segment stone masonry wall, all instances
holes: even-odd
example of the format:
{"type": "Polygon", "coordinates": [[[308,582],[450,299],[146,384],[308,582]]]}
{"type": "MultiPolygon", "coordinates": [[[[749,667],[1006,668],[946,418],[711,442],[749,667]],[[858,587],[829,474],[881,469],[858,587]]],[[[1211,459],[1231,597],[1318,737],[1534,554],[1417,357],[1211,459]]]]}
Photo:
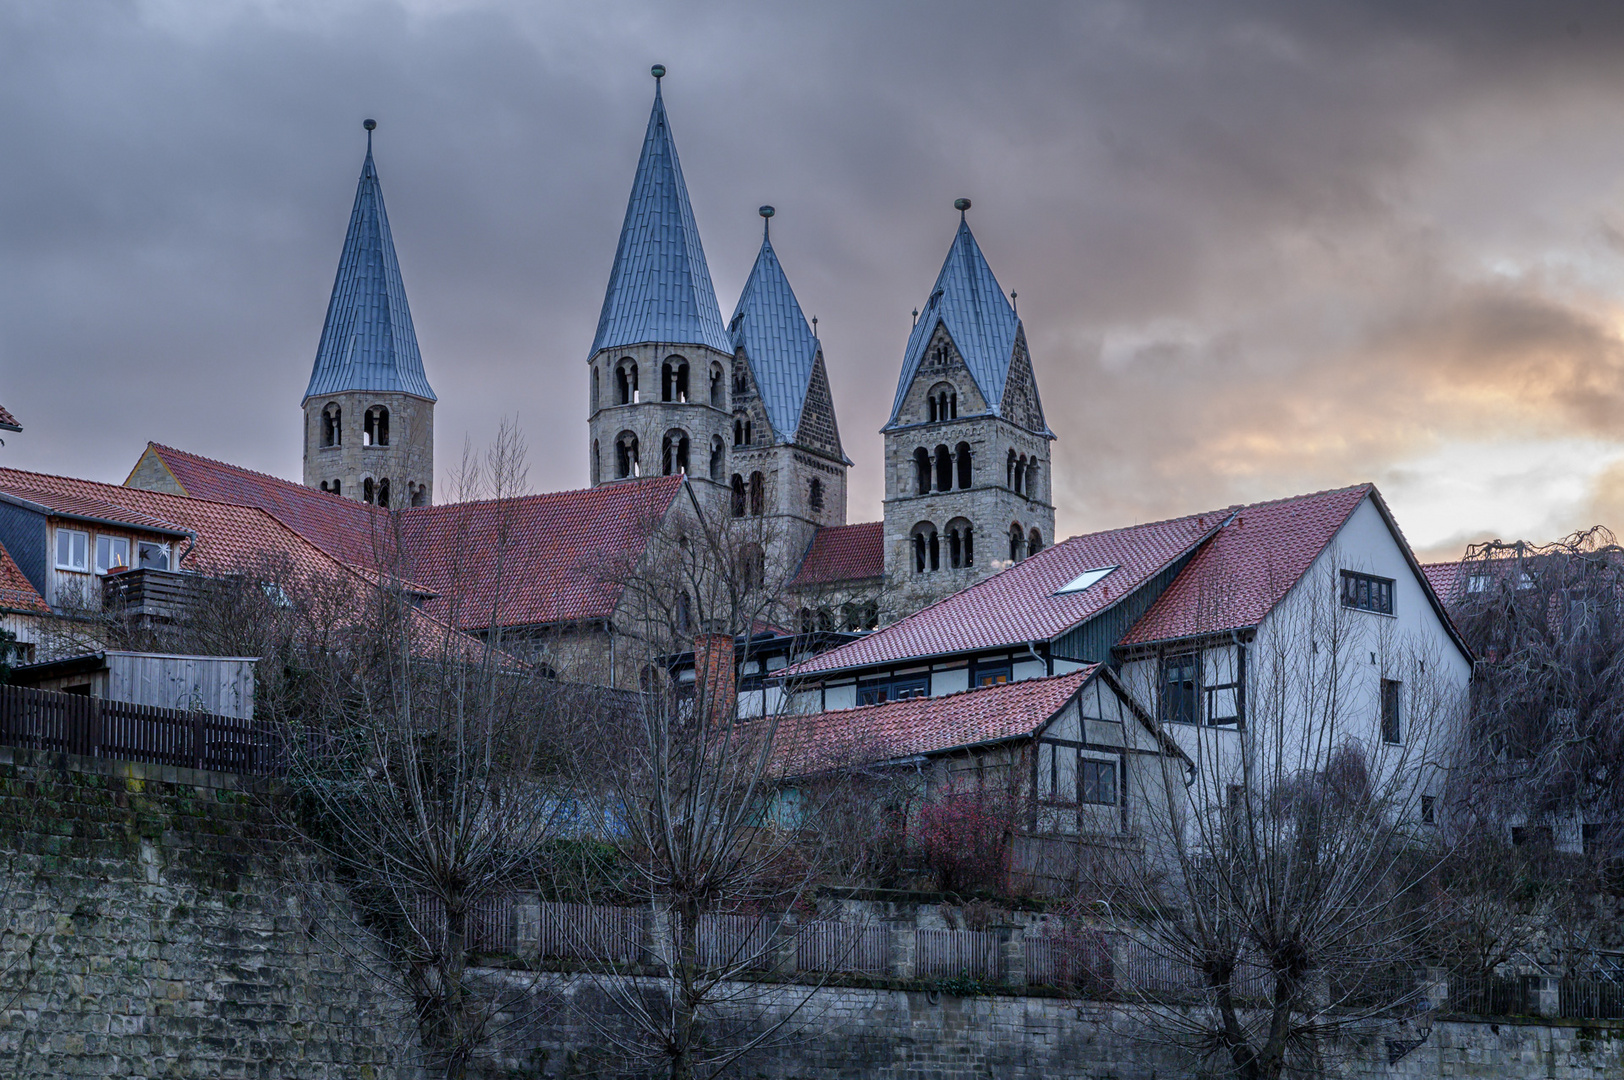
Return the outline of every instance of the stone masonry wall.
{"type": "Polygon", "coordinates": [[[356,962],[369,942],[337,908],[312,909],[277,861],[278,844],[260,796],[235,777],[155,766],[48,755],[0,747],[0,1076],[50,1078],[87,1076],[313,1078],[384,1079],[407,1076],[414,1036],[403,1003],[356,962]]]}

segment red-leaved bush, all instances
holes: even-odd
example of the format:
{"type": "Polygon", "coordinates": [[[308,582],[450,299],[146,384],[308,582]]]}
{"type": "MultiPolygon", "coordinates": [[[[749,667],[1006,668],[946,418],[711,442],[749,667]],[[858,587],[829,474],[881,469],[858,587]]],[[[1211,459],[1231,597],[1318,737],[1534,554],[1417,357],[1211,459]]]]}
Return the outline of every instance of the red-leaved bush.
{"type": "Polygon", "coordinates": [[[1009,837],[1014,821],[1014,807],[1010,798],[1000,793],[972,792],[949,796],[926,804],[920,811],[916,842],[925,863],[936,876],[938,889],[947,892],[999,891],[1005,883],[1009,837]]]}

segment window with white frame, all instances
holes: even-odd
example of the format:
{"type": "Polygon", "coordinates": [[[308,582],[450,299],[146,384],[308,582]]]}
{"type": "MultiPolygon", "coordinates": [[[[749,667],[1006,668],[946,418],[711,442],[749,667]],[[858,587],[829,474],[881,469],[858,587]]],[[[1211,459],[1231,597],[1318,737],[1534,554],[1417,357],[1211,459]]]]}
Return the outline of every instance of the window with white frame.
{"type": "Polygon", "coordinates": [[[1103,761],[1084,758],[1079,763],[1078,787],[1079,801],[1085,804],[1104,805],[1117,805],[1117,763],[1113,761],[1103,761]]]}
{"type": "Polygon", "coordinates": [[[89,570],[89,532],[58,527],[55,532],[56,544],[56,553],[55,564],[57,569],[70,571],[83,572],[89,570]]]}
{"type": "Polygon", "coordinates": [[[143,569],[152,569],[165,570],[169,569],[169,545],[151,542],[141,542],[138,546],[138,566],[143,569]]]}
{"type": "Polygon", "coordinates": [[[95,549],[95,569],[98,574],[105,574],[115,570],[129,568],[129,542],[127,538],[104,535],[97,535],[95,549]]]}

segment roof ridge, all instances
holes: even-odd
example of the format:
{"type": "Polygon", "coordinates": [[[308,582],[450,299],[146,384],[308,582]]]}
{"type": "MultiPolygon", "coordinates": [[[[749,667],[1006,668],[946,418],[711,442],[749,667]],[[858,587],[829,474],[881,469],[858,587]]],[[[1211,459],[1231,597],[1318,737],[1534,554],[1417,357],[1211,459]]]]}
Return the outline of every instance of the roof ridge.
{"type": "Polygon", "coordinates": [[[427,507],[401,507],[401,513],[432,511],[444,511],[456,508],[468,508],[486,506],[506,502],[517,502],[555,498],[591,493],[607,493],[618,490],[632,490],[665,484],[675,485],[680,491],[683,474],[658,475],[635,479],[548,492],[531,492],[526,494],[442,503],[427,507]]]}
{"type": "MultiPolygon", "coordinates": [[[[149,440],[148,447],[163,453],[170,453],[189,458],[209,465],[223,468],[257,478],[272,481],[303,493],[330,499],[335,499],[344,504],[360,507],[372,512],[384,509],[370,504],[358,502],[333,493],[311,488],[301,483],[271,474],[252,469],[221,459],[213,458],[149,440]]],[[[187,498],[199,498],[187,494],[187,498]]],[[[155,494],[169,494],[154,491],[155,494]]],[[[205,499],[201,501],[219,501],[205,499]]]]}
{"type": "MultiPolygon", "coordinates": [[[[91,486],[142,498],[155,498],[161,500],[175,500],[258,512],[277,522],[280,527],[288,528],[275,515],[256,505],[238,502],[187,495],[178,495],[173,493],[145,488],[132,487],[84,478],[21,469],[5,466],[0,468],[0,477],[9,472],[91,486]]],[[[115,505],[122,505],[113,500],[108,499],[115,505]]],[[[5,482],[0,478],[0,486],[5,482]]],[[[302,535],[290,529],[296,535],[302,535]]]]}

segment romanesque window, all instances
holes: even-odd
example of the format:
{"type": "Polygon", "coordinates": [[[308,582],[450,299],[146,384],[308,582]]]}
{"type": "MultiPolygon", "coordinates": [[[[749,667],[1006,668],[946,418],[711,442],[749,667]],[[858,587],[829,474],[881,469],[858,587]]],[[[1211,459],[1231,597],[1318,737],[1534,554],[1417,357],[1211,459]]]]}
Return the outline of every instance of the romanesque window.
{"type": "Polygon", "coordinates": [[[957,486],[961,489],[969,489],[973,483],[973,471],[971,450],[968,442],[959,442],[955,449],[957,476],[957,486]]]}
{"type": "Polygon", "coordinates": [[[808,502],[809,508],[815,512],[823,511],[824,503],[823,484],[820,478],[814,477],[809,480],[808,502]]]}
{"type": "Polygon", "coordinates": [[[389,412],[384,406],[378,405],[370,407],[365,413],[362,438],[362,446],[389,446],[389,412]]]}
{"type": "Polygon", "coordinates": [[[928,412],[930,422],[941,422],[957,419],[957,398],[956,391],[950,384],[942,383],[931,389],[928,399],[928,412]]]}
{"type": "Polygon", "coordinates": [[[599,389],[600,377],[598,368],[595,364],[592,369],[591,386],[591,396],[590,405],[593,412],[597,411],[599,407],[599,389]]]}
{"type": "Polygon", "coordinates": [[[335,479],[332,483],[331,492],[336,495],[341,495],[341,482],[339,479],[335,479]]]}
{"type": "Polygon", "coordinates": [[[665,434],[662,443],[662,471],[663,475],[687,474],[689,463],[689,451],[690,441],[687,433],[679,429],[672,429],[665,434]]]}
{"type": "Polygon", "coordinates": [[[370,504],[375,503],[375,481],[371,478],[364,478],[362,485],[362,494],[363,502],[370,504]]]}
{"type": "Polygon", "coordinates": [[[941,561],[940,540],[934,524],[928,522],[919,522],[911,531],[916,575],[939,570],[941,561]]]}
{"type": "Polygon", "coordinates": [[[689,400],[689,369],[687,361],[682,357],[673,355],[667,358],[662,366],[662,401],[684,403],[689,400]]]}
{"type": "Polygon", "coordinates": [[[946,528],[949,566],[955,569],[968,568],[974,566],[974,551],[973,528],[970,522],[963,518],[957,518],[947,524],[946,528]]]}
{"type": "Polygon", "coordinates": [[[321,481],[319,486],[321,491],[326,492],[330,492],[329,483],[326,481],[321,481]]]}
{"type": "Polygon", "coordinates": [[[709,401],[711,406],[719,408],[724,407],[725,380],[721,365],[713,362],[711,366],[709,393],[709,401]]]}
{"type": "Polygon", "coordinates": [[[736,358],[732,382],[732,391],[734,395],[741,395],[746,393],[748,389],[748,380],[746,372],[746,364],[741,351],[736,358]]]}
{"type": "Polygon", "coordinates": [[[721,436],[713,436],[710,454],[709,467],[709,476],[712,481],[719,483],[724,481],[725,459],[725,446],[721,436]]]}
{"type": "Polygon", "coordinates": [[[765,580],[765,565],[764,552],[760,544],[748,543],[740,547],[738,566],[741,587],[746,590],[761,589],[765,580]]]}
{"type": "Polygon", "coordinates": [[[616,369],[617,397],[618,403],[622,405],[636,403],[638,396],[638,369],[636,361],[628,356],[618,362],[616,369]]]}
{"type": "Polygon", "coordinates": [[[342,445],[342,408],[336,403],[329,403],[323,410],[321,420],[321,428],[322,434],[321,443],[322,447],[333,447],[342,445]]]}
{"type": "Polygon", "coordinates": [[[1027,551],[1028,556],[1039,554],[1043,547],[1043,543],[1041,534],[1037,528],[1030,529],[1028,540],[1027,551]]]}
{"type": "Polygon", "coordinates": [[[413,484],[409,486],[410,498],[410,505],[414,507],[422,507],[428,505],[428,490],[426,484],[413,484]]]}
{"type": "Polygon", "coordinates": [[[1014,561],[1019,561],[1025,557],[1025,534],[1018,522],[1011,525],[1009,536],[1009,560],[1014,561]]]}
{"type": "Polygon", "coordinates": [[[1023,489],[1028,498],[1036,497],[1039,491],[1037,471],[1038,463],[1036,457],[1028,459],[1025,471],[1023,489]]]}
{"type": "Polygon", "coordinates": [[[1015,472],[1017,460],[1017,453],[1013,448],[1009,450],[1006,463],[1006,486],[1013,490],[1016,490],[1016,485],[1015,472]]]}
{"type": "Polygon", "coordinates": [[[731,509],[733,517],[738,518],[745,516],[746,508],[746,487],[744,478],[738,474],[733,474],[731,481],[731,509]]]}
{"type": "Polygon", "coordinates": [[[750,445],[753,441],[752,422],[742,414],[735,414],[734,427],[734,446],[750,445]]]}
{"type": "Polygon", "coordinates": [[[934,458],[935,464],[935,485],[937,491],[947,491],[952,489],[953,483],[953,467],[952,458],[946,446],[938,445],[935,450],[934,458]]]}
{"type": "Polygon", "coordinates": [[[637,436],[629,431],[625,431],[616,437],[616,478],[627,478],[640,476],[639,446],[637,436]]]}
{"type": "Polygon", "coordinates": [[[921,495],[929,493],[931,489],[931,462],[929,453],[923,448],[918,448],[914,453],[914,457],[916,477],[916,493],[921,495]]]}
{"type": "Polygon", "coordinates": [[[749,497],[750,515],[755,516],[763,516],[765,507],[764,475],[758,471],[751,474],[749,480],[749,497]]]}
{"type": "Polygon", "coordinates": [[[592,444],[590,465],[591,483],[595,485],[599,483],[601,478],[601,458],[599,441],[595,439],[592,444]]]}
{"type": "Polygon", "coordinates": [[[377,504],[381,507],[387,508],[390,504],[390,492],[391,486],[389,478],[384,478],[379,481],[377,489],[377,504]]]}

